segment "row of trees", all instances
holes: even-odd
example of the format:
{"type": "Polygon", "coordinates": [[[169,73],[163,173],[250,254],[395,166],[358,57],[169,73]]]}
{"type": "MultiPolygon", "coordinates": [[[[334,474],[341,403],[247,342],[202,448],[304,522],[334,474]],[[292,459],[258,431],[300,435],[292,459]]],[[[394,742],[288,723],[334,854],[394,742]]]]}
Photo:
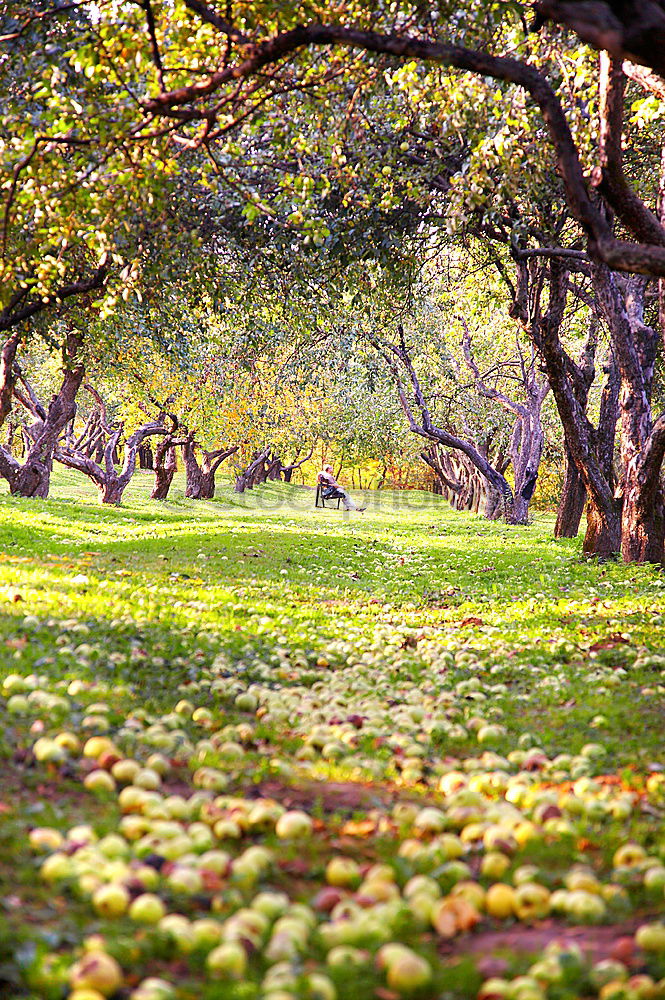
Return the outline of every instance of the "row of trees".
{"type": "MultiPolygon", "coordinates": [[[[80,352],[104,339],[135,296],[151,300],[176,287],[185,312],[195,315],[189,290],[207,288],[222,324],[232,323],[245,357],[278,329],[282,347],[301,352],[331,337],[354,365],[369,347],[386,367],[413,435],[463,456],[487,488],[490,512],[501,502],[511,520],[523,520],[542,448],[542,411],[553,399],[562,429],[568,471],[558,531],[571,533],[585,497],[588,504],[586,550],[602,554],[620,550],[626,560],[664,559],[665,527],[661,470],[665,446],[665,418],[659,414],[658,353],[665,316],[665,173],[661,39],[665,15],[662,3],[633,4],[625,17],[615,3],[580,5],[539,3],[536,24],[529,25],[519,8],[470,0],[450,11],[446,5],[341,3],[333,9],[297,4],[227,3],[224,14],[201,0],[118,8],[111,0],[94,3],[15,5],[2,27],[3,122],[0,155],[5,172],[0,327],[6,334],[0,366],[0,419],[5,420],[15,397],[19,346],[64,318],[83,343],[67,347],[68,390],[44,419],[30,468],[37,470],[77,388],[80,352]],[[485,438],[442,404],[436,379],[447,373],[419,304],[430,302],[430,266],[445,274],[461,255],[481,256],[484,272],[500,278],[502,324],[507,312],[514,326],[496,341],[494,362],[478,359],[478,320],[495,323],[487,309],[445,310],[445,325],[465,342],[460,360],[477,396],[502,409],[511,428],[507,443],[485,438]],[[518,367],[497,377],[495,367],[507,355],[518,367]]],[[[179,324],[184,356],[196,338],[185,316],[179,324]]],[[[3,458],[7,478],[28,474],[3,458]]],[[[123,365],[138,354],[132,334],[123,365]]]]}

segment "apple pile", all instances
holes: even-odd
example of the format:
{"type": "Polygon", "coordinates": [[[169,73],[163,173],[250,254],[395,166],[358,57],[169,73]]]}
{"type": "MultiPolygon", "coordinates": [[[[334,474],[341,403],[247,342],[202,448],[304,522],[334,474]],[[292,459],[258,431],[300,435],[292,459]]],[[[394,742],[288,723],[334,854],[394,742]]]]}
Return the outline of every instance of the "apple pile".
{"type": "MultiPolygon", "coordinates": [[[[91,931],[71,953],[42,954],[30,974],[41,984],[63,958],[65,971],[54,995],[83,1000],[120,996],[138,1000],[170,1000],[213,985],[211,995],[237,1000],[342,1000],[356,996],[435,997],[447,992],[447,943],[460,946],[491,928],[538,924],[545,919],[572,925],[617,924],[636,914],[643,919],[631,939],[630,959],[591,963],[582,950],[561,943],[548,946],[524,975],[490,977],[482,983],[478,999],[539,1000],[560,995],[563,987],[605,1000],[645,1000],[665,995],[665,847],[662,836],[641,822],[645,805],[657,812],[665,798],[665,781],[659,772],[630,787],[611,775],[603,743],[589,738],[577,752],[549,754],[532,733],[522,733],[511,748],[501,706],[508,689],[498,668],[476,672],[473,654],[444,651],[432,640],[429,653],[440,669],[414,677],[394,649],[383,666],[376,650],[352,656],[338,643],[313,667],[277,649],[271,662],[255,656],[242,672],[222,655],[178,691],[178,700],[162,714],[145,710],[128,690],[98,681],[54,680],[46,675],[11,673],[2,684],[4,707],[46,778],[57,781],[63,768],[104,805],[106,833],[81,820],[66,828],[32,826],[28,834],[41,879],[59,893],[88,907],[91,931]],[[351,807],[324,804],[331,783],[374,790],[351,807]]],[[[535,684],[557,684],[556,672],[536,676],[535,684]]],[[[595,671],[611,689],[618,671],[595,671]]]]}

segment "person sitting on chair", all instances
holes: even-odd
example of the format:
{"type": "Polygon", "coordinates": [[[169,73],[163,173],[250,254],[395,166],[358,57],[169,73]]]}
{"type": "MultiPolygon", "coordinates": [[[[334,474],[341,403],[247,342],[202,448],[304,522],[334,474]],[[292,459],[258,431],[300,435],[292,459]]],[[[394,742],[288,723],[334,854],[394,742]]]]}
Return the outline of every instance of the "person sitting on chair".
{"type": "Polygon", "coordinates": [[[321,487],[321,495],[324,500],[335,499],[341,499],[346,510],[352,510],[360,512],[364,511],[365,507],[358,508],[353,500],[345,490],[340,485],[336,480],[334,476],[332,466],[328,465],[324,465],[322,470],[318,475],[317,480],[321,487]]]}

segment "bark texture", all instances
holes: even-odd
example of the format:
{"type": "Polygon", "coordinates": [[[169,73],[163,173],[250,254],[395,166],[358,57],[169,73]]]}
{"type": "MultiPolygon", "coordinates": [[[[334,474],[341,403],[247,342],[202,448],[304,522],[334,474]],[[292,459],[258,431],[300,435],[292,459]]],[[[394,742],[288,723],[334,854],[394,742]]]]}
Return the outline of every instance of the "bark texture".
{"type": "Polygon", "coordinates": [[[564,537],[571,538],[577,536],[586,501],[586,488],[569,449],[565,445],[565,466],[561,497],[558,507],[554,533],[555,539],[564,537]]]}
{"type": "Polygon", "coordinates": [[[665,445],[665,421],[662,417],[654,423],[651,401],[656,355],[659,341],[658,332],[644,322],[644,281],[636,277],[623,280],[621,288],[617,277],[602,265],[593,265],[593,281],[597,297],[609,328],[621,379],[619,396],[621,461],[622,475],[621,554],[626,562],[643,561],[662,562],[665,557],[665,503],[661,478],[661,470],[665,445]]]}
{"type": "Polygon", "coordinates": [[[517,281],[512,313],[521,323],[540,353],[563,427],[567,447],[586,488],[589,505],[587,524],[588,528],[584,546],[585,552],[605,556],[618,551],[620,546],[619,523],[612,486],[599,459],[597,434],[586,414],[586,400],[579,391],[583,378],[578,367],[564,349],[560,339],[560,332],[568,291],[568,272],[564,262],[555,258],[547,265],[547,273],[542,273],[542,266],[533,260],[517,262],[517,281]],[[546,310],[542,311],[535,306],[540,300],[540,288],[545,279],[548,283],[549,296],[546,310]]]}

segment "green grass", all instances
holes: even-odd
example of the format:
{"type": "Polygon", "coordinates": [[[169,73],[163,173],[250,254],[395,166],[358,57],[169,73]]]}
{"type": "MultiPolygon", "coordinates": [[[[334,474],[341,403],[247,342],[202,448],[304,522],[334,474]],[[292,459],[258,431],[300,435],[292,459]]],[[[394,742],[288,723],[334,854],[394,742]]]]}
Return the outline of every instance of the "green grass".
{"type": "MultiPolygon", "coordinates": [[[[221,786],[236,795],[295,796],[320,823],[319,840],[305,851],[308,869],[296,875],[287,865],[302,856],[267,833],[266,842],[286,866],[266,881],[305,901],[317,890],[330,851],[351,850],[395,865],[401,883],[417,870],[395,853],[408,831],[388,820],[395,797],[443,807],[451,830],[464,829],[454,810],[468,807],[437,788],[445,773],[525,775],[540,791],[519,804],[525,818],[537,818],[538,794],[569,795],[571,780],[606,775],[586,796],[595,802],[581,818],[571,813],[572,832],[552,832],[513,855],[509,874],[527,860],[542,866],[542,881],[557,889],[572,863],[583,860],[606,882],[613,880],[611,854],[631,836],[653,853],[662,848],[662,793],[651,783],[645,812],[644,781],[663,766],[662,730],[665,659],[665,579],[658,567],[589,562],[581,557],[580,540],[552,540],[553,517],[539,512],[528,527],[511,528],[455,511],[430,493],[367,493],[365,515],[313,509],[313,491],[274,483],[241,495],[222,483],[213,502],[185,501],[180,480],[165,504],[148,500],[153,477],[137,473],[120,508],[103,508],[83,478],[56,469],[48,502],[0,496],[0,680],[16,673],[0,697],[0,754],[5,765],[0,782],[0,874],[7,882],[0,934],[0,980],[14,996],[63,996],[62,986],[42,984],[41,956],[53,953],[66,964],[86,933],[103,932],[125,967],[153,970],[178,983],[179,995],[252,999],[265,968],[255,955],[243,986],[201,986],[202,958],[183,967],[147,932],[139,933],[140,956],[127,956],[135,934],[126,918],[108,927],[72,881],[45,887],[25,838],[30,827],[46,825],[65,831],[79,822],[92,822],[99,834],[119,825],[118,798],[96,799],[81,786],[86,766],[77,752],[58,766],[34,760],[31,749],[37,737],[70,730],[83,738],[106,729],[121,751],[142,761],[160,744],[154,732],[165,731],[170,785],[180,793],[201,765],[212,768],[221,786]],[[388,816],[386,829],[347,844],[343,828],[349,817],[364,821],[374,807],[388,816]],[[212,714],[207,728],[172,710],[183,697],[212,714]],[[534,771],[519,772],[531,746],[545,755],[534,771]],[[260,707],[258,715],[235,701],[248,688],[260,707]],[[31,689],[28,710],[16,711],[9,699],[31,689]],[[486,722],[501,727],[480,745],[475,732],[486,722]],[[223,743],[243,745],[237,760],[228,758],[223,743]],[[627,815],[613,805],[622,794],[631,804],[627,815]],[[356,798],[358,787],[369,789],[375,799],[356,798]],[[597,757],[584,747],[601,743],[597,757]]],[[[460,995],[477,988],[475,971],[436,962],[431,937],[402,914],[391,931],[432,960],[436,995],[460,995]]],[[[605,918],[611,922],[633,912],[654,912],[654,902],[635,873],[626,875],[628,895],[605,918]]],[[[355,1000],[353,977],[333,973],[340,1000],[355,1000]]],[[[249,899],[233,887],[221,891],[225,914],[249,899]]],[[[170,905],[195,917],[197,902],[179,900],[164,889],[170,905]]],[[[504,796],[483,786],[481,816],[504,796]]],[[[325,960],[319,943],[307,951],[313,969],[325,960]]],[[[446,892],[457,876],[444,869],[436,875],[446,892]]],[[[474,850],[466,859],[475,878],[479,859],[474,850]]],[[[304,979],[294,989],[298,997],[312,993],[304,979]]],[[[381,980],[368,970],[367,995],[381,980]]]]}

